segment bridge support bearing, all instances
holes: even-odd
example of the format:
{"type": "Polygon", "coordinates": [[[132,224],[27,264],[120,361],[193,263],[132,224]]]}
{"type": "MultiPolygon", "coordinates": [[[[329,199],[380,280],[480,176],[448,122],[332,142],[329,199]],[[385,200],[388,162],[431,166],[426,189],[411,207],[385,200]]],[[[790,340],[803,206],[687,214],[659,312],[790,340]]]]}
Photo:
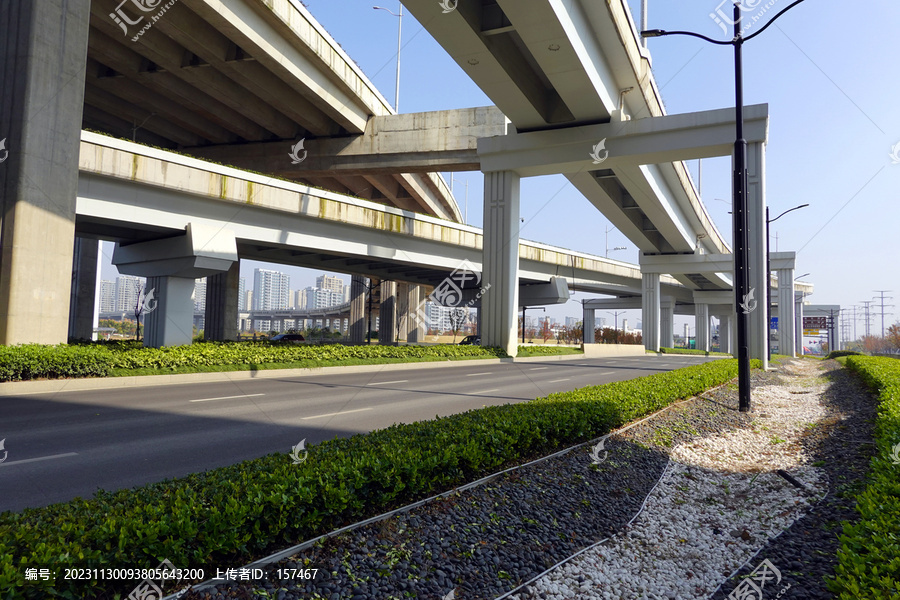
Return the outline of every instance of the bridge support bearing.
{"type": "Polygon", "coordinates": [[[708,305],[704,303],[695,304],[696,348],[707,352],[710,350],[710,343],[709,326],[710,322],[709,317],[708,305]]]}
{"type": "Polygon", "coordinates": [[[396,282],[390,281],[382,281],[380,285],[381,301],[380,306],[378,340],[379,345],[394,345],[397,335],[396,322],[397,324],[397,286],[396,282]]]}
{"type": "MultiPolygon", "coordinates": [[[[193,302],[192,297],[195,279],[229,271],[238,260],[236,240],[233,231],[190,223],[185,228],[185,235],[160,239],[123,246],[117,244],[114,250],[112,262],[124,274],[147,277],[146,293],[144,346],[156,347],[191,344],[193,337],[193,302]]],[[[234,323],[238,319],[235,312],[234,323]]]]}
{"type": "Polygon", "coordinates": [[[796,350],[795,337],[798,333],[795,329],[795,306],[794,269],[779,269],[777,273],[778,279],[778,319],[779,353],[785,355],[796,357],[796,350]]]}
{"type": "Polygon", "coordinates": [[[99,251],[99,240],[76,237],[75,242],[69,308],[69,325],[68,334],[70,338],[79,339],[93,339],[96,314],[95,309],[96,284],[97,280],[99,251]]]}
{"type": "Polygon", "coordinates": [[[482,344],[486,346],[498,346],[510,356],[516,356],[518,347],[517,332],[518,303],[519,237],[520,176],[511,170],[484,173],[484,201],[483,274],[482,287],[490,286],[482,298],[484,313],[482,344]]]}
{"type": "Polygon", "coordinates": [[[91,3],[56,0],[13,0],[4,3],[0,25],[0,59],[4,65],[0,79],[3,98],[0,102],[0,139],[6,139],[5,149],[0,151],[0,215],[0,344],[40,343],[53,344],[66,342],[69,328],[68,311],[72,274],[80,143],[91,3]]]}
{"type": "Polygon", "coordinates": [[[211,341],[217,341],[236,340],[238,336],[238,296],[240,273],[240,260],[234,262],[228,271],[207,277],[207,284],[204,333],[204,339],[211,341]]]}
{"type": "Polygon", "coordinates": [[[660,347],[661,331],[660,327],[661,311],[660,282],[660,275],[656,273],[642,273],[642,286],[643,290],[642,301],[642,333],[645,349],[655,352],[659,351],[660,347]]]}
{"type": "Polygon", "coordinates": [[[366,293],[366,278],[359,275],[352,275],[351,280],[350,307],[350,318],[349,335],[351,343],[362,344],[366,338],[366,313],[365,309],[366,293]]]}

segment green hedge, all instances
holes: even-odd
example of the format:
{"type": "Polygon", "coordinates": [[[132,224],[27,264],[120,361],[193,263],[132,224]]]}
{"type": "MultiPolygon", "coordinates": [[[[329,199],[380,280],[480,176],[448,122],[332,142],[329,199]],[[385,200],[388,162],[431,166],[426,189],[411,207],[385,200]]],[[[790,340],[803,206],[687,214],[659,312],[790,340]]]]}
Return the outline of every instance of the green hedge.
{"type": "Polygon", "coordinates": [[[567,346],[549,345],[518,345],[518,356],[546,356],[572,354],[578,354],[583,352],[579,348],[567,346]]]}
{"type": "Polygon", "coordinates": [[[107,376],[113,367],[112,354],[108,348],[101,346],[64,345],[52,346],[31,344],[15,346],[0,346],[0,381],[14,381],[41,378],[64,378],[101,376],[107,376]]]}
{"type": "Polygon", "coordinates": [[[99,598],[111,584],[102,582],[76,588],[58,579],[56,588],[39,581],[24,589],[24,567],[59,567],[76,562],[87,568],[111,566],[154,567],[166,557],[179,567],[244,564],[274,548],[284,547],[380,512],[462,484],[518,460],[548,453],[564,446],[589,440],[671,403],[732,379],[737,374],[737,361],[722,360],[632,380],[584,388],[523,403],[484,408],[434,420],[394,426],[368,434],[332,440],[310,447],[307,461],[292,465],[288,451],[178,479],[111,493],[100,492],[91,500],[76,500],[39,509],[0,514],[0,590],[10,590],[4,600],[48,598],[99,598]]]}
{"type": "Polygon", "coordinates": [[[264,342],[212,342],[156,349],[146,348],[135,342],[107,344],[84,344],[49,346],[27,345],[0,347],[0,381],[13,381],[44,378],[72,378],[110,375],[114,369],[175,369],[185,367],[204,367],[309,362],[313,364],[353,359],[416,359],[493,358],[503,355],[499,349],[471,345],[393,346],[298,345],[264,342]]]}
{"type": "Polygon", "coordinates": [[[709,356],[709,355],[730,356],[730,354],[718,352],[709,352],[697,349],[676,348],[660,347],[660,353],[671,354],[702,355],[709,356]]]}
{"type": "Polygon", "coordinates": [[[863,354],[855,351],[845,350],[840,350],[838,351],[833,351],[828,354],[824,359],[833,359],[841,357],[850,356],[860,356],[863,354]]]}
{"type": "Polygon", "coordinates": [[[856,508],[860,515],[860,521],[854,524],[845,523],[834,578],[828,581],[829,588],[842,600],[900,598],[900,465],[893,461],[894,447],[898,448],[896,455],[900,455],[900,361],[889,358],[858,356],[848,356],[845,365],[859,375],[863,381],[879,394],[879,409],[875,432],[877,453],[872,461],[866,487],[858,497],[856,508]]]}

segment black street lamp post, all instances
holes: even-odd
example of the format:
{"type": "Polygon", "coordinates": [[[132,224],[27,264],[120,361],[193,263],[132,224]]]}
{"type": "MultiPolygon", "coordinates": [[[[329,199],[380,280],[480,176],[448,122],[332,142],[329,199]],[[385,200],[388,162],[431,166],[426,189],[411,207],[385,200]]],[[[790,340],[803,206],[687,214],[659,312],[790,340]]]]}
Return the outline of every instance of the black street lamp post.
{"type": "MultiPolygon", "coordinates": [[[[748,180],[747,171],[747,142],[744,136],[742,59],[742,44],[760,34],[783,14],[805,0],[797,0],[780,12],[757,32],[745,38],[741,30],[741,4],[736,2],[734,8],[734,38],[730,41],[720,41],[692,32],[684,31],[646,30],[641,32],[642,37],[659,37],[671,35],[684,35],[699,38],[715,45],[731,45],[734,49],[735,83],[736,135],[734,147],[733,196],[733,235],[734,253],[735,307],[737,315],[737,338],[739,378],[739,407],[741,412],[749,412],[751,407],[750,368],[748,337],[748,315],[741,307],[748,294],[747,288],[749,265],[747,249],[749,240],[748,234],[747,203],[748,180]]],[[[766,328],[768,335],[768,322],[766,328]]]]}

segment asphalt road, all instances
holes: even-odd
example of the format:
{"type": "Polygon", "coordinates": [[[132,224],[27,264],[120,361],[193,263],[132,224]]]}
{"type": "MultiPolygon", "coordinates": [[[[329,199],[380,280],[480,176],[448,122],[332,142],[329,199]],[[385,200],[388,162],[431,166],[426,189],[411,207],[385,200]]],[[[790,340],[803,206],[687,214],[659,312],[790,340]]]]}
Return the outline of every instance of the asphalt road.
{"type": "Polygon", "coordinates": [[[482,406],[521,402],[551,393],[631,378],[713,360],[702,356],[648,356],[493,364],[460,364],[449,369],[423,364],[384,372],[276,378],[232,382],[189,384],[0,397],[0,440],[5,439],[5,451],[0,451],[0,511],[38,507],[79,497],[90,497],[97,489],[118,490],[223,466],[275,452],[287,452],[305,437],[307,446],[320,441],[461,412],[482,406]]]}

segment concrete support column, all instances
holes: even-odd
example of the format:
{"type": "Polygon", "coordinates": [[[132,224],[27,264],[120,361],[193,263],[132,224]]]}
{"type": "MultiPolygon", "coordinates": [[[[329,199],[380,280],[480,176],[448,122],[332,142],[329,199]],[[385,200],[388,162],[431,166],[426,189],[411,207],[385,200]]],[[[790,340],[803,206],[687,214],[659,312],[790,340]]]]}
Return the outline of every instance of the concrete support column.
{"type": "Polygon", "coordinates": [[[768,367],[768,355],[767,344],[770,323],[766,298],[768,286],[767,260],[765,176],[765,143],[750,143],[748,147],[748,176],[749,186],[747,198],[748,230],[748,289],[755,290],[754,296],[757,306],[748,316],[748,342],[750,359],[761,359],[764,369],[768,367]]]}
{"type": "Polygon", "coordinates": [[[148,298],[152,290],[157,305],[148,304],[147,310],[154,309],[144,314],[144,329],[143,334],[145,347],[158,347],[190,344],[193,338],[193,304],[191,298],[194,288],[195,279],[169,276],[148,277],[145,292],[148,298]]]}
{"type": "Polygon", "coordinates": [[[642,280],[643,293],[642,298],[642,335],[645,349],[655,352],[659,351],[660,347],[661,331],[660,327],[661,311],[660,284],[660,276],[656,273],[642,273],[642,280]]]}
{"type": "Polygon", "coordinates": [[[207,277],[204,334],[204,339],[214,341],[236,340],[238,336],[238,297],[240,274],[240,260],[234,262],[228,271],[207,277]]]}
{"type": "Polygon", "coordinates": [[[397,322],[396,327],[398,334],[399,342],[407,342],[407,334],[409,327],[410,312],[409,307],[409,289],[410,285],[408,283],[398,282],[396,285],[397,322]]]}
{"type": "Polygon", "coordinates": [[[710,349],[710,341],[709,328],[710,321],[709,317],[708,304],[702,303],[696,303],[695,308],[696,349],[708,352],[710,349]]]}
{"type": "Polygon", "coordinates": [[[483,286],[490,286],[482,298],[484,317],[482,344],[486,346],[498,346],[510,356],[516,356],[518,345],[517,339],[519,219],[519,195],[520,179],[517,174],[509,171],[484,173],[484,183],[483,286]]]}
{"type": "Polygon", "coordinates": [[[595,330],[596,326],[595,321],[595,309],[589,308],[583,308],[583,340],[585,344],[591,344],[595,343],[595,330]]]}
{"type": "Polygon", "coordinates": [[[804,356],[803,345],[803,294],[798,291],[795,295],[794,309],[795,325],[795,331],[796,335],[795,340],[795,351],[797,356],[804,356]]]}
{"type": "Polygon", "coordinates": [[[394,344],[397,334],[395,326],[396,322],[396,315],[397,301],[396,297],[397,289],[396,283],[392,281],[382,281],[380,291],[381,299],[379,317],[379,322],[378,343],[381,345],[390,345],[394,344]]]}
{"type": "Polygon", "coordinates": [[[734,354],[733,343],[734,337],[733,333],[735,324],[734,317],[730,314],[729,314],[719,316],[719,341],[720,351],[727,353],[734,354]]]}
{"type": "Polygon", "coordinates": [[[409,284],[408,295],[409,316],[407,320],[406,331],[406,339],[408,344],[423,342],[428,331],[424,331],[425,321],[423,321],[424,311],[424,298],[425,296],[423,286],[409,284]]]}
{"type": "Polygon", "coordinates": [[[99,247],[100,241],[76,237],[74,247],[74,257],[71,278],[68,337],[76,339],[84,339],[89,340],[93,338],[95,300],[97,280],[99,247]]]}
{"type": "Polygon", "coordinates": [[[350,320],[349,335],[351,343],[363,343],[366,338],[366,279],[362,276],[354,275],[351,277],[350,308],[350,320]]]}
{"type": "Polygon", "coordinates": [[[779,353],[790,356],[796,356],[795,338],[797,334],[795,330],[794,275],[794,269],[779,269],[777,273],[778,279],[778,319],[779,353]]]}
{"type": "Polygon", "coordinates": [[[670,348],[674,347],[674,325],[675,303],[673,299],[668,299],[660,304],[660,343],[665,347],[670,348]]]}
{"type": "Polygon", "coordinates": [[[0,9],[0,90],[0,139],[5,139],[5,149],[0,151],[0,233],[0,344],[38,343],[53,344],[66,342],[69,330],[69,306],[75,238],[75,206],[78,182],[79,144],[83,110],[90,9],[90,3],[64,0],[5,0],[0,9]]]}

